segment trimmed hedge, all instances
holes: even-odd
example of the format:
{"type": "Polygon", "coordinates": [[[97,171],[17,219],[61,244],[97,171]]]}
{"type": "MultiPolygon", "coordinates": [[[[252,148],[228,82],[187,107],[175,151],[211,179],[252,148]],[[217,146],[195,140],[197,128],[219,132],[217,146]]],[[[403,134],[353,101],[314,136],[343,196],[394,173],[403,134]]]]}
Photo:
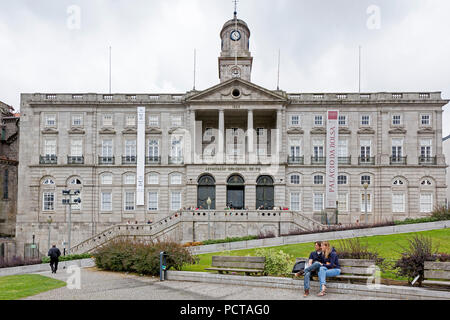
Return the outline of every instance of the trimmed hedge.
{"type": "MultiPolygon", "coordinates": [[[[59,262],[76,260],[93,258],[92,257],[93,255],[89,253],[85,253],[87,254],[78,254],[62,256],[59,257],[59,262]]],[[[50,263],[50,257],[42,257],[42,263],[50,263]]]]}
{"type": "Polygon", "coordinates": [[[167,255],[166,262],[167,270],[171,269],[180,270],[185,265],[198,263],[199,258],[192,256],[188,249],[177,243],[173,242],[158,242],[147,243],[123,239],[111,242],[100,248],[93,254],[97,267],[104,270],[123,272],[128,272],[156,276],[159,274],[159,266],[160,252],[164,251],[167,255]]]}

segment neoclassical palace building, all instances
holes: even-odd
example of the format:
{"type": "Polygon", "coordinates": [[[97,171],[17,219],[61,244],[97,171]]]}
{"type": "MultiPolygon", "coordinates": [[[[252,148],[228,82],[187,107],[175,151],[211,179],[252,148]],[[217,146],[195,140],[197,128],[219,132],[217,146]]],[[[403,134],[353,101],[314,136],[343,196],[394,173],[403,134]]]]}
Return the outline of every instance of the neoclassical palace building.
{"type": "MultiPolygon", "coordinates": [[[[71,219],[72,246],[116,224],[155,222],[192,207],[219,213],[230,207],[258,219],[258,208],[270,213],[295,214],[320,222],[326,209],[327,190],[330,186],[327,174],[328,138],[328,110],[338,111],[334,159],[338,170],[334,177],[339,222],[348,223],[367,218],[371,222],[424,216],[446,201],[446,164],[442,147],[442,111],[448,100],[442,99],[440,92],[304,93],[290,93],[280,90],[270,90],[253,83],[251,77],[253,59],[249,49],[250,31],[246,23],[236,17],[223,25],[220,35],[222,41],[221,52],[218,60],[219,84],[205,90],[171,94],[144,93],[136,94],[56,94],[44,93],[22,94],[17,227],[18,246],[35,241],[45,248],[51,224],[51,241],[59,244],[67,239],[68,223],[71,219]],[[63,204],[63,190],[79,190],[81,202],[70,206],[63,204]]],[[[180,240],[187,240],[196,227],[193,223],[189,232],[181,230],[180,240]]],[[[234,235],[249,229],[235,227],[234,235]]]]}

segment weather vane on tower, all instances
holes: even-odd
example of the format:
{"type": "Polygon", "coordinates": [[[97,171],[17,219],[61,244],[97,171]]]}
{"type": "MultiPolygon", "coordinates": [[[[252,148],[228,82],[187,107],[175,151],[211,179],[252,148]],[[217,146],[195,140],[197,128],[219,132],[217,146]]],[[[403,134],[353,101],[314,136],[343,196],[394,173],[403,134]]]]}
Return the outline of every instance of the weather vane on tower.
{"type": "Polygon", "coordinates": [[[231,1],[234,2],[234,8],[235,6],[234,13],[234,17],[237,18],[237,3],[240,1],[236,0],[231,1]]]}

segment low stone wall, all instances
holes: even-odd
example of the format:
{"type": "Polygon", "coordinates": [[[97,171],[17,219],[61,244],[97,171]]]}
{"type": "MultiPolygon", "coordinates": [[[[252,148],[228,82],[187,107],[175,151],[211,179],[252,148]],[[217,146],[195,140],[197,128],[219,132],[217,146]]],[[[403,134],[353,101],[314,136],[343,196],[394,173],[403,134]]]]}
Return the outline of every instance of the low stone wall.
{"type": "MultiPolygon", "coordinates": [[[[303,280],[299,279],[271,277],[254,277],[234,275],[222,275],[213,273],[201,272],[167,271],[167,280],[172,281],[183,281],[200,282],[224,284],[232,284],[242,286],[251,286],[284,289],[298,290],[300,296],[303,292],[303,280]]],[[[349,294],[357,296],[364,296],[407,300],[450,300],[450,292],[444,291],[431,290],[420,288],[380,285],[377,288],[362,284],[353,284],[334,282],[327,282],[327,291],[331,293],[349,294]]],[[[319,292],[319,286],[317,281],[311,281],[311,290],[319,292]]]]}
{"type": "Polygon", "coordinates": [[[289,236],[274,238],[236,242],[208,245],[189,248],[193,254],[201,254],[225,251],[246,249],[262,247],[267,247],[280,246],[289,244],[306,243],[317,241],[323,241],[372,236],[397,234],[426,231],[449,228],[450,226],[450,221],[437,221],[437,222],[413,224],[409,225],[403,225],[364,229],[319,233],[305,235],[289,236]]]}
{"type": "MultiPolygon", "coordinates": [[[[24,274],[37,273],[48,271],[51,271],[49,264],[45,262],[45,264],[30,265],[26,266],[21,266],[8,268],[4,268],[0,269],[0,276],[4,276],[24,274]]],[[[58,264],[58,270],[61,270],[70,266],[75,265],[82,268],[85,267],[94,267],[95,263],[94,259],[86,259],[67,261],[63,261],[58,264]]]]}

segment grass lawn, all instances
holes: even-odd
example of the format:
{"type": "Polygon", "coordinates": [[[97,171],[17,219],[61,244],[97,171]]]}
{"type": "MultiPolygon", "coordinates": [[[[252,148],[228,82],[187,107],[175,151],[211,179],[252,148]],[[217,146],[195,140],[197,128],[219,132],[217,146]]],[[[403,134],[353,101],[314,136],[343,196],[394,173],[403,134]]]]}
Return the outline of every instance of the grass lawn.
{"type": "MultiPolygon", "coordinates": [[[[377,252],[379,256],[391,261],[401,257],[401,246],[408,247],[408,239],[417,234],[426,236],[431,238],[433,242],[433,246],[438,246],[438,252],[445,253],[450,253],[450,229],[440,229],[431,231],[403,234],[381,236],[365,237],[360,238],[363,242],[367,242],[370,251],[377,252]]],[[[254,256],[257,249],[248,249],[244,250],[219,252],[199,255],[200,260],[198,265],[190,265],[183,267],[183,271],[192,271],[203,272],[205,268],[211,267],[212,257],[217,255],[234,256],[254,256]]],[[[314,250],[314,243],[306,243],[302,244],[296,244],[273,247],[274,249],[281,250],[289,254],[294,258],[301,257],[308,257],[310,252],[314,250]]],[[[405,278],[400,278],[396,276],[393,270],[387,270],[381,274],[383,278],[401,280],[405,280],[405,278]]],[[[330,241],[331,246],[339,247],[339,240],[330,241]]]]}
{"type": "Polygon", "coordinates": [[[6,276],[0,277],[0,300],[14,300],[38,294],[39,293],[66,286],[66,282],[62,281],[43,276],[34,274],[28,274],[26,275],[22,275],[6,276]]]}

